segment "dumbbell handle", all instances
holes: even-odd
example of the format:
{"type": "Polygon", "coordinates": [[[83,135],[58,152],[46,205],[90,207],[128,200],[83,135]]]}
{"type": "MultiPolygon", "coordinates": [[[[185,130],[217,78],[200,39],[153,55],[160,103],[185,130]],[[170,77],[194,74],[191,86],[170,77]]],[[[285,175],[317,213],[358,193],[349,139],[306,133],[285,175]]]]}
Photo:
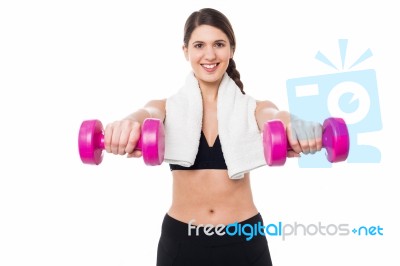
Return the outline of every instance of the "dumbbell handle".
{"type": "MultiPolygon", "coordinates": [[[[105,138],[104,133],[96,135],[95,134],[94,144],[96,148],[103,149],[103,150],[105,149],[104,136],[105,138]]],[[[137,150],[142,151],[142,139],[140,136],[139,139],[134,150],[137,150]]],[[[91,136],[86,136],[89,137],[91,136]]]]}
{"type": "MultiPolygon", "coordinates": [[[[165,147],[164,136],[164,129],[160,120],[149,118],[143,121],[139,138],[136,146],[134,150],[142,151],[143,158],[147,166],[148,165],[160,165],[164,159],[164,151],[165,147]]],[[[96,119],[94,120],[87,120],[82,122],[79,132],[78,143],[80,156],[83,163],[90,164],[95,164],[97,165],[101,163],[103,156],[103,151],[105,148],[104,137],[104,130],[101,121],[96,119]]]]}
{"type": "MultiPolygon", "coordinates": [[[[326,150],[327,158],[329,162],[338,162],[346,160],[349,152],[349,135],[347,127],[343,119],[330,117],[323,122],[322,145],[326,150]]],[[[283,165],[286,160],[287,151],[292,150],[288,141],[282,120],[275,120],[264,123],[264,130],[263,138],[264,146],[264,154],[268,165],[283,165]]]]}
{"type": "MultiPolygon", "coordinates": [[[[101,151],[105,149],[104,136],[105,138],[102,123],[98,120],[89,120],[82,123],[80,130],[79,139],[79,143],[91,143],[89,146],[85,145],[79,145],[79,150],[82,160],[87,163],[93,163],[93,152],[97,150],[101,153],[101,151]]],[[[138,150],[142,151],[142,138],[140,137],[136,146],[134,150],[138,150]]],[[[102,160],[102,156],[95,156],[95,164],[99,164],[102,160]]]]}
{"type": "MultiPolygon", "coordinates": [[[[324,121],[323,126],[322,139],[322,147],[330,151],[327,151],[327,157],[328,161],[332,163],[334,162],[338,162],[346,160],[348,155],[349,149],[349,136],[347,127],[343,119],[339,118],[329,118],[324,121]],[[336,144],[331,141],[334,136],[336,143],[342,143],[339,145],[333,145],[336,144]],[[336,124],[335,125],[335,129],[332,128],[332,123],[336,124]]],[[[292,150],[290,145],[288,139],[288,150],[292,150]]]]}

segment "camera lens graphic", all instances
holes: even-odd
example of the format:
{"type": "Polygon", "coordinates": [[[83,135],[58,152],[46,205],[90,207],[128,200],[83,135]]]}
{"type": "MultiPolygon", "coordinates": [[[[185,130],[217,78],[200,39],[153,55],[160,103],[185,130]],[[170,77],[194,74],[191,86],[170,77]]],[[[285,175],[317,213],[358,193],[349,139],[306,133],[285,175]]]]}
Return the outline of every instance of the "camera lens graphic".
{"type": "Polygon", "coordinates": [[[371,102],[369,94],[365,88],[358,83],[350,81],[344,81],[346,82],[341,82],[332,88],[328,96],[328,100],[327,101],[329,113],[333,116],[341,117],[349,124],[355,124],[363,120],[367,116],[370,109],[371,102]]]}

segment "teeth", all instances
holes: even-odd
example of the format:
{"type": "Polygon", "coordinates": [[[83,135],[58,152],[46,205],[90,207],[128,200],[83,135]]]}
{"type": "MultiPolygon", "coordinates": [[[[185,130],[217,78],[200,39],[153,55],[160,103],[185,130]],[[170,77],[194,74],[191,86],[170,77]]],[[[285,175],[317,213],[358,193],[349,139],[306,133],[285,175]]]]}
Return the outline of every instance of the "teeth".
{"type": "Polygon", "coordinates": [[[203,64],[204,67],[209,69],[213,68],[218,64],[207,65],[203,64]]]}

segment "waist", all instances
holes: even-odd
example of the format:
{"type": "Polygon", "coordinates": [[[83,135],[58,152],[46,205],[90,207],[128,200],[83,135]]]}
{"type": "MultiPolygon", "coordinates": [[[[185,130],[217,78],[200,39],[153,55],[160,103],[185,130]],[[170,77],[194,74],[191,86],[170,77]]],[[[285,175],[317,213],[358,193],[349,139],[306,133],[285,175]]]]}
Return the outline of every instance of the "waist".
{"type": "Polygon", "coordinates": [[[254,204],[248,174],[242,179],[234,180],[228,178],[227,171],[221,170],[194,170],[190,171],[173,171],[173,199],[171,207],[167,214],[176,219],[187,223],[192,220],[194,224],[205,223],[210,224],[231,223],[239,220],[243,220],[254,215],[258,212],[254,204]]]}
{"type": "Polygon", "coordinates": [[[256,214],[244,220],[233,222],[235,223],[213,225],[207,224],[193,225],[191,221],[188,224],[175,219],[168,214],[165,215],[162,226],[162,237],[166,237],[178,241],[198,242],[199,243],[216,245],[237,242],[242,242],[266,237],[263,231],[263,220],[260,213],[256,213],[256,214]]]}

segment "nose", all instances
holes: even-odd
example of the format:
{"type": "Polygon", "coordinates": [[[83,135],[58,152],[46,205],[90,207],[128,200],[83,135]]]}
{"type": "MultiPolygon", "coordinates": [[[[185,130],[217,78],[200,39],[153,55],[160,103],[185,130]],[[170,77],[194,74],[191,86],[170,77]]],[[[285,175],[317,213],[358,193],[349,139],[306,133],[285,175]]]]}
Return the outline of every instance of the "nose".
{"type": "Polygon", "coordinates": [[[207,60],[211,61],[215,59],[216,58],[216,54],[214,50],[214,47],[210,46],[206,48],[205,51],[204,58],[207,60]]]}

